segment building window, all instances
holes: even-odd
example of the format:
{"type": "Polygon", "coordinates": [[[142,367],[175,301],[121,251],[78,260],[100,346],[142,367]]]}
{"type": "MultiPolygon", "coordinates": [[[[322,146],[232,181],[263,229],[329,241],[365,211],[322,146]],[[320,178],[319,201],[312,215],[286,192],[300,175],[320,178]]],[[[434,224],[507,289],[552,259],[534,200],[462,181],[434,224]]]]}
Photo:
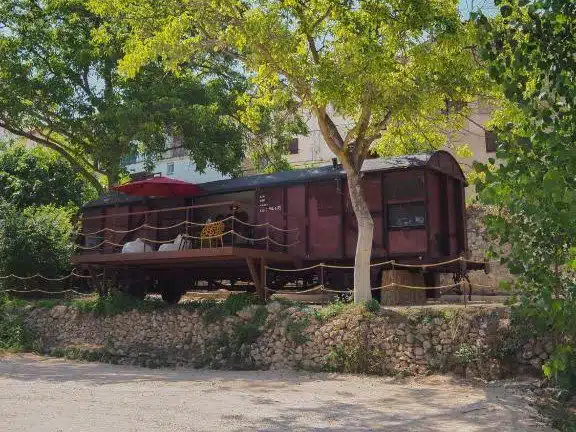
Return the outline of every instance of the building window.
{"type": "Polygon", "coordinates": [[[495,152],[496,150],[496,136],[493,132],[486,130],[485,131],[485,138],[486,152],[495,152]]]}
{"type": "Polygon", "coordinates": [[[288,147],[289,153],[290,154],[294,155],[299,153],[298,143],[299,145],[298,138],[293,138],[290,142],[288,147]]]}
{"type": "Polygon", "coordinates": [[[388,228],[394,229],[395,228],[421,228],[425,226],[425,215],[426,215],[424,202],[409,202],[411,203],[395,204],[388,204],[388,228]]]}
{"type": "Polygon", "coordinates": [[[167,175],[173,175],[174,173],[174,163],[167,163],[167,171],[166,169],[167,175]]]}
{"type": "Polygon", "coordinates": [[[137,153],[126,156],[125,155],[122,159],[123,165],[129,165],[137,163],[138,155],[137,153]]]}

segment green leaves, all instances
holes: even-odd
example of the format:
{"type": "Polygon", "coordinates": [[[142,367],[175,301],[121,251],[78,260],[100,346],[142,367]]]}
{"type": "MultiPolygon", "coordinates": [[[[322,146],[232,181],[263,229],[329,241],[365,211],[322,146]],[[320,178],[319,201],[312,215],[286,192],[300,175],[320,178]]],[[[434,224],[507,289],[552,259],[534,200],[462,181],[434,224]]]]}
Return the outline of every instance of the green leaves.
{"type": "Polygon", "coordinates": [[[497,169],[490,173],[487,167],[479,170],[487,175],[478,185],[479,194],[483,202],[498,208],[498,216],[487,219],[488,230],[501,244],[501,253],[506,253],[509,267],[519,277],[514,287],[520,294],[520,311],[541,323],[545,330],[554,332],[562,342],[544,369],[546,375],[555,379],[560,384],[576,388],[576,355],[574,350],[576,329],[576,264],[574,252],[576,245],[576,184],[574,176],[576,169],[576,67],[576,41],[572,36],[576,27],[575,2],[519,2],[509,1],[501,6],[501,16],[489,21],[489,25],[483,27],[483,39],[487,47],[494,46],[495,50],[486,49],[483,54],[490,67],[490,74],[499,84],[507,99],[501,111],[495,114],[492,124],[498,134],[499,145],[497,169]]]}
{"type": "Polygon", "coordinates": [[[47,0],[40,3],[23,0],[10,0],[0,4],[0,91],[0,125],[21,136],[33,131],[28,138],[57,151],[97,187],[103,174],[109,182],[116,182],[122,170],[121,159],[137,150],[152,158],[161,154],[166,146],[166,135],[170,132],[179,133],[200,170],[210,164],[224,173],[233,173],[238,170],[245,146],[245,129],[233,118],[237,108],[234,98],[246,88],[245,78],[231,67],[229,58],[213,63],[208,72],[184,66],[175,73],[167,73],[153,61],[140,68],[139,75],[127,79],[119,73],[117,64],[122,55],[128,29],[125,22],[112,27],[87,9],[85,0],[47,0]]]}

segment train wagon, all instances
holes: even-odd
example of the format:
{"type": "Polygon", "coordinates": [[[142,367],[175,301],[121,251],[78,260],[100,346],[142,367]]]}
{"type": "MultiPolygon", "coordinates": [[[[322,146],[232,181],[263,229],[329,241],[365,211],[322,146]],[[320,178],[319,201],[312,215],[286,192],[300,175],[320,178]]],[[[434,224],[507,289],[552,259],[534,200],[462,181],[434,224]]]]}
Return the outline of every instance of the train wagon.
{"type": "MultiPolygon", "coordinates": [[[[110,193],[84,206],[81,217],[81,229],[77,241],[79,252],[72,262],[87,275],[105,274],[104,280],[133,295],[142,296],[147,292],[159,292],[166,301],[176,302],[184,292],[195,287],[216,288],[224,280],[228,287],[249,287],[265,297],[265,288],[281,290],[286,286],[307,288],[317,283],[320,276],[324,285],[336,289],[350,289],[354,277],[348,267],[354,263],[357,227],[348,192],[346,173],[335,160],[332,165],[237,178],[198,184],[191,196],[139,196],[117,193],[110,193]],[[320,275],[314,272],[272,272],[269,268],[291,269],[306,268],[318,263],[327,263],[343,270],[320,275]],[[126,243],[138,241],[145,249],[128,253],[126,243]]],[[[362,181],[375,227],[372,258],[374,262],[385,260],[424,265],[448,261],[466,255],[465,191],[466,181],[458,162],[447,151],[366,160],[362,168],[362,181]]],[[[458,271],[450,266],[440,266],[428,273],[458,271]]],[[[381,269],[375,266],[372,276],[375,284],[382,278],[381,269]]]]}

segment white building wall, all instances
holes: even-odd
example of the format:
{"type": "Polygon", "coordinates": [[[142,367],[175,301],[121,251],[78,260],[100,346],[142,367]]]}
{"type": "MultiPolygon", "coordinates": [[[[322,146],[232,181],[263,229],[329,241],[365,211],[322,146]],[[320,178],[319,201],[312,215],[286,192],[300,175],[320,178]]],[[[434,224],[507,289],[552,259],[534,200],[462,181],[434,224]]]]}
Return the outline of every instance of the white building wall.
{"type": "MultiPolygon", "coordinates": [[[[153,173],[157,173],[163,176],[193,183],[201,183],[231,178],[222,174],[214,168],[207,167],[204,173],[198,172],[194,163],[186,156],[166,158],[159,161],[154,165],[153,173]]],[[[143,161],[137,161],[136,163],[127,165],[127,168],[130,173],[137,173],[145,170],[143,161]]]]}
{"type": "MultiPolygon", "coordinates": [[[[486,153],[485,134],[483,127],[490,118],[492,110],[487,107],[480,106],[471,112],[470,119],[462,130],[451,135],[452,144],[447,145],[445,149],[451,152],[461,164],[464,171],[470,170],[474,161],[487,162],[489,157],[494,157],[494,153],[486,153]],[[467,144],[473,152],[473,156],[469,158],[462,158],[454,153],[453,148],[455,144],[467,144]]],[[[287,155],[288,162],[296,168],[302,168],[330,164],[334,155],[326,144],[318,125],[316,118],[309,113],[305,118],[310,133],[306,136],[298,136],[298,153],[287,155]]],[[[203,173],[197,172],[194,164],[187,156],[169,157],[171,153],[167,151],[167,157],[157,162],[153,171],[164,176],[195,183],[200,183],[231,178],[210,167],[203,173]],[[169,167],[173,163],[173,172],[169,167]]],[[[354,124],[332,113],[333,120],[343,136],[354,124]]],[[[143,160],[127,166],[128,170],[132,173],[144,171],[143,160]]]]}

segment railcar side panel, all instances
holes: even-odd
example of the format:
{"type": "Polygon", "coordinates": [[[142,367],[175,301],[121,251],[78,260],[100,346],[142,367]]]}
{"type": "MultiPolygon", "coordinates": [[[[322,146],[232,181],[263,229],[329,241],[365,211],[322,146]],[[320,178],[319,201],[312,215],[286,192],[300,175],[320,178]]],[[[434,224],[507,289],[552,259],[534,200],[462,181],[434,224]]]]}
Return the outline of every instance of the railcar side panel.
{"type": "Polygon", "coordinates": [[[341,226],[342,200],[340,195],[342,182],[335,180],[316,182],[308,184],[309,191],[308,214],[310,223],[309,234],[309,239],[310,255],[312,259],[330,259],[341,258],[342,231],[341,226]],[[339,188],[335,187],[338,182],[340,184],[339,188]]]}
{"type": "Polygon", "coordinates": [[[297,186],[286,187],[286,200],[287,204],[286,208],[288,213],[286,216],[287,222],[287,229],[292,230],[297,229],[298,231],[290,231],[287,236],[288,241],[287,243],[299,242],[295,245],[289,248],[289,252],[297,256],[304,258],[307,252],[306,249],[306,227],[307,223],[306,218],[306,185],[297,185],[297,186]]]}

